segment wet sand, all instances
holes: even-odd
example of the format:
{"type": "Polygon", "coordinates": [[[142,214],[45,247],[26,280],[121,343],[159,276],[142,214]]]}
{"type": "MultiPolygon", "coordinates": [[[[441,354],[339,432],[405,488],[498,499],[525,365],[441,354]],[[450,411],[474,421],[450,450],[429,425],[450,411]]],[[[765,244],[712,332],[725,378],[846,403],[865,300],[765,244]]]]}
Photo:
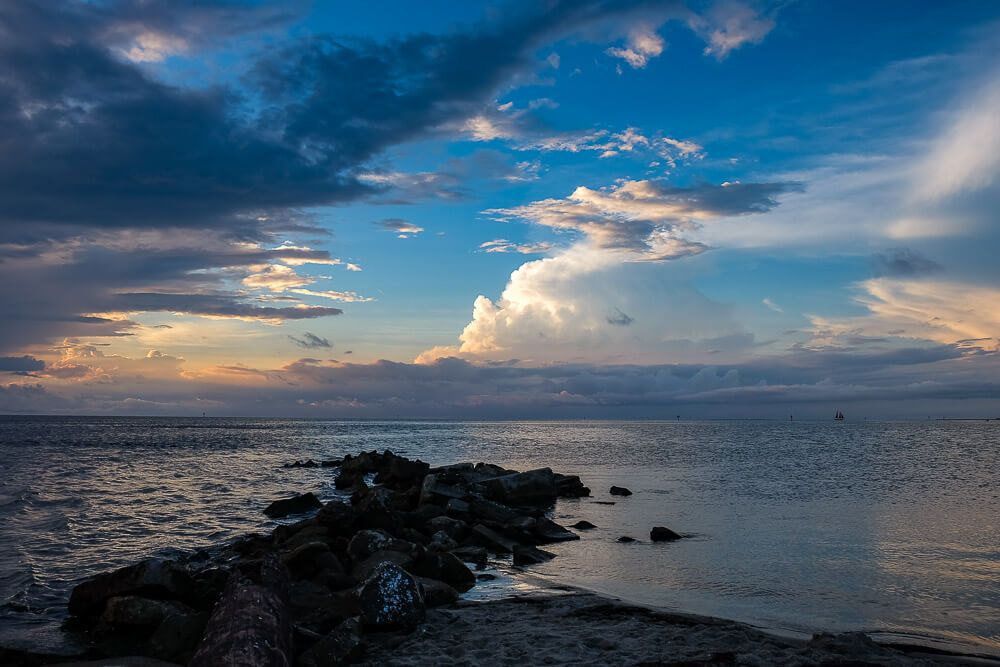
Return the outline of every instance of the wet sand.
{"type": "Polygon", "coordinates": [[[871,665],[1000,664],[994,661],[899,650],[878,645],[860,633],[817,636],[806,642],[771,635],[743,624],[716,619],[660,612],[624,604],[588,592],[551,590],[484,602],[465,601],[429,612],[426,622],[411,634],[371,636],[359,664],[411,666],[424,665],[674,665],[871,665]]]}

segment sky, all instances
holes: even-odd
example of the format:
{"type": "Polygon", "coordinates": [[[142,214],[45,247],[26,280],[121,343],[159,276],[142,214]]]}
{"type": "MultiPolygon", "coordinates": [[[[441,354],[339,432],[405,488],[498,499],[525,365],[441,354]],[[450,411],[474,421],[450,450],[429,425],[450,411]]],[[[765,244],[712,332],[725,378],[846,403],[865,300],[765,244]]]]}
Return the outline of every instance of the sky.
{"type": "Polygon", "coordinates": [[[1000,5],[981,1],[938,3],[784,0],[465,2],[281,2],[265,0],[5,0],[0,15],[0,413],[408,418],[831,418],[838,409],[851,418],[1000,417],[1000,5]]]}

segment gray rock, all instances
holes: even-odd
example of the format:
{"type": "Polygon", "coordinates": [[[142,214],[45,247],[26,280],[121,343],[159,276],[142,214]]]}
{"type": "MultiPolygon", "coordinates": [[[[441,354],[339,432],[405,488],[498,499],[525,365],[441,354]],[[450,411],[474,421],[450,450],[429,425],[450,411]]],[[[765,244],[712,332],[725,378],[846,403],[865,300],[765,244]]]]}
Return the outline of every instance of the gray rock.
{"type": "Polygon", "coordinates": [[[624,487],[612,486],[609,491],[611,495],[620,496],[629,496],[633,493],[628,489],[624,487]]]}
{"type": "Polygon", "coordinates": [[[532,532],[538,542],[543,544],[548,543],[568,541],[576,540],[580,539],[578,535],[574,533],[545,517],[541,517],[536,520],[536,524],[532,532]]]}
{"type": "Polygon", "coordinates": [[[555,554],[531,546],[519,545],[513,550],[513,564],[517,566],[521,566],[537,564],[545,562],[555,557],[555,554]]]}
{"type": "Polygon", "coordinates": [[[590,522],[585,520],[581,520],[571,526],[573,528],[579,530],[588,530],[596,528],[596,526],[590,522]]]}
{"type": "Polygon", "coordinates": [[[681,535],[668,528],[660,526],[658,526],[651,529],[650,534],[650,539],[654,542],[671,541],[681,539],[681,535]]]}
{"type": "Polygon", "coordinates": [[[629,536],[622,536],[617,539],[617,542],[622,543],[631,543],[636,541],[635,539],[629,536]]]}
{"type": "Polygon", "coordinates": [[[390,562],[381,562],[362,587],[359,594],[361,617],[365,625],[378,629],[413,628],[425,619],[425,605],[418,586],[413,577],[397,565],[390,562]]]}
{"type": "Polygon", "coordinates": [[[280,518],[288,515],[301,513],[321,508],[323,505],[313,493],[309,492],[304,494],[297,495],[293,497],[274,501],[263,512],[271,518],[280,518]]]}

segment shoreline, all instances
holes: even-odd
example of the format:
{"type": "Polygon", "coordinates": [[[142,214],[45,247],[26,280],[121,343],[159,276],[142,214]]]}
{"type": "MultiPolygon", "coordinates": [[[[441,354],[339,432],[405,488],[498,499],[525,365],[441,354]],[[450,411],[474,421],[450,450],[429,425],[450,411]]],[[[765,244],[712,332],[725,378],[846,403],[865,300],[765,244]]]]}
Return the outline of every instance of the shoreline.
{"type": "MultiPolygon", "coordinates": [[[[875,643],[861,632],[795,636],[743,622],[676,611],[628,601],[532,572],[530,566],[556,557],[540,546],[579,539],[578,534],[550,520],[557,498],[588,498],[590,491],[577,476],[554,473],[548,468],[519,472],[488,464],[463,463],[436,467],[387,452],[365,452],[333,461],[288,463],[284,467],[331,468],[337,488],[351,497],[323,503],[310,493],[277,500],[263,511],[270,519],[300,519],[278,525],[268,534],[255,534],[171,560],[151,559],[90,578],[75,586],[69,598],[70,619],[64,627],[87,648],[72,655],[45,655],[0,647],[0,663],[16,665],[66,664],[87,659],[112,659],[101,664],[121,664],[125,656],[143,656],[170,664],[212,665],[259,645],[275,647],[285,664],[368,664],[369,656],[378,664],[498,664],[481,655],[450,663],[452,653],[428,657],[454,642],[472,641],[477,628],[503,638],[505,650],[524,663],[531,633],[550,635],[559,649],[544,655],[547,664],[663,663],[689,644],[697,649],[684,664],[733,664],[741,654],[750,662],[797,664],[912,664],[1000,664],[996,655],[937,650],[920,642],[875,643]],[[629,642],[590,642],[603,621],[630,631],[629,642]],[[482,573],[488,562],[510,579],[484,586],[482,573]],[[496,598],[463,597],[462,592],[498,590],[496,598]],[[474,619],[461,633],[449,626],[461,618],[474,619]],[[246,615],[242,625],[226,620],[246,615]]],[[[652,528],[651,541],[686,539],[665,527],[652,528]]],[[[272,665],[274,656],[261,655],[248,664],[272,665]]],[[[594,525],[573,525],[579,533],[594,525]]]]}

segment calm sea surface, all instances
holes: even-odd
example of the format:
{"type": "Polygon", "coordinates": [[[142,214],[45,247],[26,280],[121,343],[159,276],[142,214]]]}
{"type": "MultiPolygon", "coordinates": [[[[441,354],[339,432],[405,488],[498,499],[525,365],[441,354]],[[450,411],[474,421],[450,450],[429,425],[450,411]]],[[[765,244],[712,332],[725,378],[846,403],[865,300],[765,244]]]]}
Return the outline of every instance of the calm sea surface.
{"type": "Polygon", "coordinates": [[[740,620],[779,631],[866,630],[927,639],[975,651],[1000,654],[1000,422],[823,423],[815,422],[375,422],[215,419],[0,418],[0,643],[18,637],[44,644],[55,641],[70,586],[86,576],[149,556],[208,546],[271,526],[261,511],[270,500],[306,490],[334,498],[332,469],[282,469],[282,464],[302,458],[324,459],[362,450],[387,449],[436,464],[481,460],[519,469],[548,466],[559,472],[579,474],[593,490],[593,498],[559,502],[554,515],[563,524],[586,519],[599,526],[576,542],[546,547],[560,556],[531,572],[642,604],[740,620]],[[694,537],[667,545],[647,542],[652,525],[665,525],[694,537]],[[636,494],[626,499],[607,495],[610,484],[627,486],[636,494]],[[615,542],[621,534],[641,539],[632,545],[615,542]]]}

